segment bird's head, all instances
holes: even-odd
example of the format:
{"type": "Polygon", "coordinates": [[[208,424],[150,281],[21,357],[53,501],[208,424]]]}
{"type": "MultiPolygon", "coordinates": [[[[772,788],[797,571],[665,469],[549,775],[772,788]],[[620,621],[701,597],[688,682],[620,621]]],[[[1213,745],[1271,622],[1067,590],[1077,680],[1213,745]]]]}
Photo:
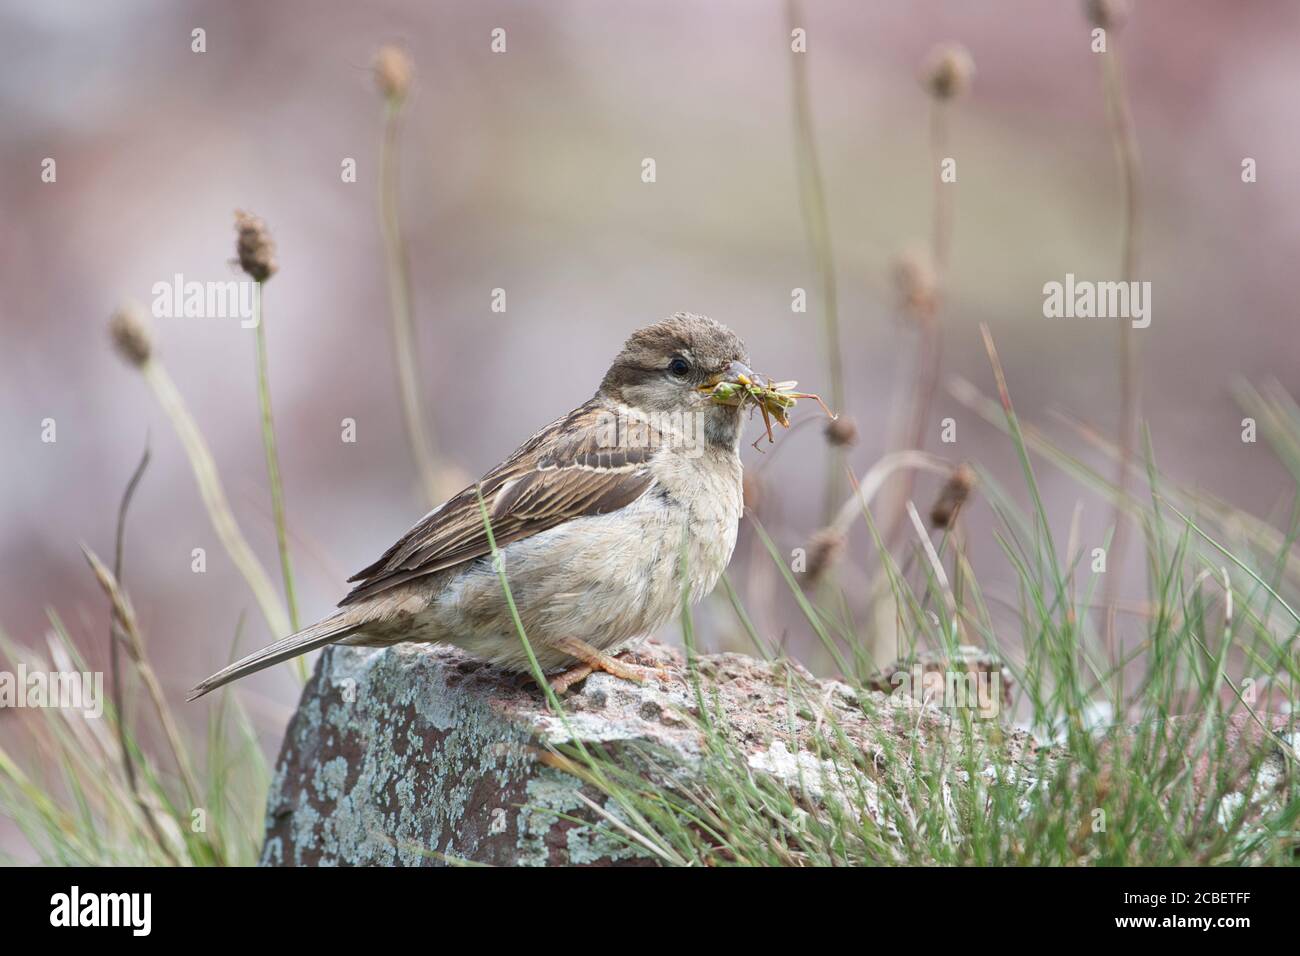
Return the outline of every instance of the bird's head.
{"type": "Polygon", "coordinates": [[[684,415],[702,423],[703,436],[712,444],[737,447],[741,429],[741,407],[714,403],[706,389],[721,382],[764,381],[749,368],[749,354],[742,340],[728,328],[706,316],[682,312],[632,333],[603,379],[599,395],[650,415],[684,415]]]}

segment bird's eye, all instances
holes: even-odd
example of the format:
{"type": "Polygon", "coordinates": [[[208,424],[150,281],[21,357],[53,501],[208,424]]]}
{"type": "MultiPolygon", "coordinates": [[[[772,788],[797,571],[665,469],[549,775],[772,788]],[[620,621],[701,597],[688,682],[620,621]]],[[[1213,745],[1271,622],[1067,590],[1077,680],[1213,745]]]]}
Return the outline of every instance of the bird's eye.
{"type": "Polygon", "coordinates": [[[690,372],[690,366],[687,360],[679,356],[675,356],[669,363],[668,369],[671,374],[677,377],[684,377],[690,372]]]}

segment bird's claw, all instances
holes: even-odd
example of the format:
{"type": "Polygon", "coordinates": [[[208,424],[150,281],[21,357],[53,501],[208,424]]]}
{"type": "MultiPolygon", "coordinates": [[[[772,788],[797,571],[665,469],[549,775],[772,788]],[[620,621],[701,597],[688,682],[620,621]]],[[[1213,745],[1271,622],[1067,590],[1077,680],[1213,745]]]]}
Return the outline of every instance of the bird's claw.
{"type": "Polygon", "coordinates": [[[575,639],[569,639],[559,643],[557,647],[578,659],[579,663],[552,677],[548,682],[555,695],[562,694],[597,670],[601,670],[621,679],[642,683],[655,679],[665,679],[667,675],[663,669],[636,665],[600,651],[583,641],[575,639]]]}

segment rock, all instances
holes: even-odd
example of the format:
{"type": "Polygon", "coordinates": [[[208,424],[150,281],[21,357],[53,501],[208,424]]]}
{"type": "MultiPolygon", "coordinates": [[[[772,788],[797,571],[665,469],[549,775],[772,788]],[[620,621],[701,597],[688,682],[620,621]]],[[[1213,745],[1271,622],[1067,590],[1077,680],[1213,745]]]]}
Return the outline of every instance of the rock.
{"type": "Polygon", "coordinates": [[[995,716],[1004,709],[1009,712],[1012,706],[1015,685],[1013,676],[997,656],[987,650],[970,645],[958,645],[952,655],[940,650],[925,651],[896,661],[867,680],[865,685],[886,694],[900,690],[950,712],[960,706],[974,706],[985,716],[995,716]]]}
{"type": "MultiPolygon", "coordinates": [[[[496,865],[643,865],[657,862],[649,853],[612,836],[591,804],[618,818],[619,807],[563,766],[548,748],[579,741],[616,750],[650,774],[638,755],[654,750],[656,767],[687,773],[700,761],[704,741],[695,721],[697,699],[680,651],[649,641],[632,656],[634,663],[660,669],[662,679],[639,684],[596,673],[563,698],[569,727],[553,713],[532,681],[491,668],[454,649],[413,645],[381,649],[330,647],[323,653],[287,731],[270,793],[263,865],[437,865],[465,860],[496,865]]],[[[880,740],[924,741],[945,732],[948,717],[909,698],[866,692],[872,706],[864,707],[852,687],[835,681],[817,681],[792,663],[768,664],[732,653],[698,659],[705,700],[716,700],[727,716],[729,738],[746,754],[752,771],[771,775],[815,803],[834,799],[847,770],[868,800],[864,812],[875,814],[874,790],[892,772],[880,740]],[[865,770],[829,766],[804,747],[830,715],[862,749],[865,770]],[[811,690],[803,703],[791,703],[787,667],[811,690]]],[[[1002,741],[1018,753],[1028,750],[1027,735],[1006,732],[1002,741]]]]}
{"type": "MultiPolygon", "coordinates": [[[[880,809],[884,787],[896,803],[915,790],[918,762],[937,756],[958,779],[969,781],[968,767],[987,779],[1013,765],[1022,795],[1065,756],[1058,748],[1040,749],[1026,733],[989,719],[978,751],[968,762],[954,713],[908,697],[889,673],[930,674],[937,663],[923,656],[888,669],[879,677],[891,694],[813,677],[794,663],[765,663],[734,653],[698,658],[699,697],[680,651],[649,641],[631,659],[662,676],[643,685],[596,673],[564,697],[565,720],[552,712],[530,679],[500,672],[454,649],[411,645],[382,649],[331,647],[323,653],[285,735],[268,803],[263,865],[440,865],[465,861],[496,865],[654,865],[656,856],[619,835],[624,813],[614,800],[576,774],[562,754],[576,742],[611,753],[619,766],[667,788],[684,786],[709,752],[699,724],[698,699],[725,714],[726,756],[743,759],[750,772],[776,781],[796,796],[796,808],[831,807],[872,818],[884,838],[903,839],[880,809]],[[851,767],[820,756],[814,741],[832,724],[853,745],[836,752],[854,754],[851,767]]],[[[1248,822],[1276,803],[1289,741],[1238,715],[1225,726],[1227,751],[1247,755],[1269,743],[1252,788],[1246,759],[1229,771],[1241,780],[1221,790],[1197,767],[1192,784],[1207,795],[1225,793],[1218,811],[1225,824],[1245,802],[1248,822]]],[[[964,648],[943,668],[958,676],[1001,673],[997,664],[964,648]]],[[[1187,747],[1179,733],[1197,734],[1197,725],[1175,717],[1162,726],[1175,753],[1187,747]]],[[[1117,740],[1126,749],[1152,730],[1134,725],[1117,740]]],[[[999,704],[1004,685],[983,695],[999,704]]]]}
{"type": "Polygon", "coordinates": [[[1281,811],[1289,778],[1288,765],[1298,753],[1291,715],[1257,711],[1253,714],[1235,713],[1209,727],[1199,717],[1181,715],[1126,726],[1123,738],[1103,740],[1100,761],[1104,764],[1112,759],[1115,746],[1122,748],[1122,760],[1130,760],[1135,746],[1148,751],[1155,746],[1163,753],[1186,754],[1185,765],[1190,766],[1190,790],[1197,813],[1212,813],[1224,828],[1231,826],[1233,815],[1242,810],[1245,836],[1255,835],[1253,824],[1264,816],[1281,811]],[[1209,734],[1209,752],[1200,742],[1209,734]]]}

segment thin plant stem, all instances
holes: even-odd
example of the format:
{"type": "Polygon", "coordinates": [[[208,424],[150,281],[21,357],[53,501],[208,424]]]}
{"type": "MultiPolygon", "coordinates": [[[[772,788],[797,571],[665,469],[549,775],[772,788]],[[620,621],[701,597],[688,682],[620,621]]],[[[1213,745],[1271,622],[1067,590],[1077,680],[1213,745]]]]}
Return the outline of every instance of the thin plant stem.
{"type": "MultiPolygon", "coordinates": [[[[942,355],[942,341],[938,319],[938,312],[947,276],[952,238],[953,209],[951,185],[943,182],[941,165],[947,151],[948,137],[948,100],[932,95],[930,106],[930,127],[929,150],[933,187],[930,254],[934,277],[934,291],[926,302],[913,310],[919,336],[916,372],[913,382],[910,421],[903,448],[923,451],[927,423],[930,419],[939,384],[942,355]]],[[[912,469],[904,475],[902,488],[890,503],[889,530],[885,536],[886,546],[892,550],[900,541],[906,517],[906,503],[912,498],[917,473],[912,469]]]]}
{"type": "MultiPolygon", "coordinates": [[[[1122,281],[1127,284],[1136,281],[1141,224],[1140,161],[1134,124],[1118,52],[1110,46],[1100,57],[1111,137],[1121,175],[1124,211],[1121,262],[1122,281]]],[[[1123,508],[1117,503],[1124,499],[1129,486],[1130,464],[1134,456],[1140,398],[1138,348],[1131,321],[1121,320],[1120,325],[1119,366],[1120,390],[1119,457],[1116,482],[1119,494],[1113,512],[1114,533],[1108,563],[1113,572],[1106,577],[1103,602],[1107,607],[1107,650],[1113,664],[1118,650],[1114,607],[1121,575],[1121,564],[1127,537],[1123,508]]]]}
{"type": "Polygon", "coordinates": [[[400,96],[388,96],[385,102],[385,116],[379,170],[381,221],[385,247],[392,322],[394,355],[398,376],[399,391],[409,443],[425,497],[431,506],[440,502],[431,433],[424,417],[416,363],[416,349],[411,302],[411,290],[407,254],[399,220],[398,175],[398,140],[402,102],[400,96]]]}
{"type": "Polygon", "coordinates": [[[280,638],[292,632],[290,620],[265,570],[244,537],[236,521],[221,483],[215,462],[205,439],[169,374],[158,359],[149,359],[140,370],[170,420],[186,452],[204,504],[215,532],[234,564],[246,581],[273,636],[280,638]]]}
{"type": "MultiPolygon", "coordinates": [[[[800,208],[807,238],[817,271],[823,299],[824,341],[830,384],[831,407],[840,413],[845,408],[845,391],[838,311],[838,293],[833,250],[822,172],[813,123],[805,52],[791,55],[792,71],[792,99],[795,136],[796,165],[799,184],[800,208]]],[[[824,501],[824,519],[829,520],[842,493],[845,452],[842,446],[831,444],[824,501]]],[[[786,0],[787,20],[791,30],[801,25],[802,15],[798,0],[786,0]]]]}
{"type": "MultiPolygon", "coordinates": [[[[273,515],[287,607],[291,628],[296,632],[300,627],[288,541],[283,490],[272,411],[265,326],[265,311],[262,304],[265,291],[264,283],[258,282],[258,310],[256,325],[258,392],[261,415],[261,428],[271,494],[273,515]]],[[[298,657],[299,672],[305,678],[304,663],[298,657]]]]}
{"type": "Polygon", "coordinates": [[[114,615],[127,638],[126,646],[143,681],[175,760],[190,806],[197,808],[202,791],[188,759],[188,753],[162,690],[161,684],[148,659],[136,617],[128,599],[111,572],[91,549],[83,545],[82,550],[101,587],[110,601],[114,615]]]}
{"type": "MultiPolygon", "coordinates": [[[[111,613],[110,618],[110,661],[111,689],[117,734],[124,776],[133,799],[155,843],[173,866],[179,863],[148,802],[141,796],[131,751],[127,716],[125,712],[123,678],[120,660],[122,646],[128,642],[117,613],[111,613]]],[[[147,440],[140,460],[126,486],[118,508],[115,540],[113,577],[118,583],[122,581],[124,559],[126,514],[135,492],[151,457],[147,440]]]]}
{"type": "Polygon", "coordinates": [[[860,479],[853,479],[854,491],[840,507],[831,525],[839,534],[847,534],[856,518],[864,513],[889,477],[898,472],[908,473],[922,471],[945,476],[952,475],[953,466],[939,457],[917,450],[905,450],[886,454],[871,466],[860,479]]]}
{"type": "Polygon", "coordinates": [[[934,188],[932,213],[933,217],[931,239],[934,268],[941,280],[946,274],[949,263],[952,238],[953,204],[950,194],[944,187],[952,184],[943,182],[941,163],[946,157],[949,138],[949,126],[948,99],[932,96],[930,110],[930,157],[934,188]]]}

